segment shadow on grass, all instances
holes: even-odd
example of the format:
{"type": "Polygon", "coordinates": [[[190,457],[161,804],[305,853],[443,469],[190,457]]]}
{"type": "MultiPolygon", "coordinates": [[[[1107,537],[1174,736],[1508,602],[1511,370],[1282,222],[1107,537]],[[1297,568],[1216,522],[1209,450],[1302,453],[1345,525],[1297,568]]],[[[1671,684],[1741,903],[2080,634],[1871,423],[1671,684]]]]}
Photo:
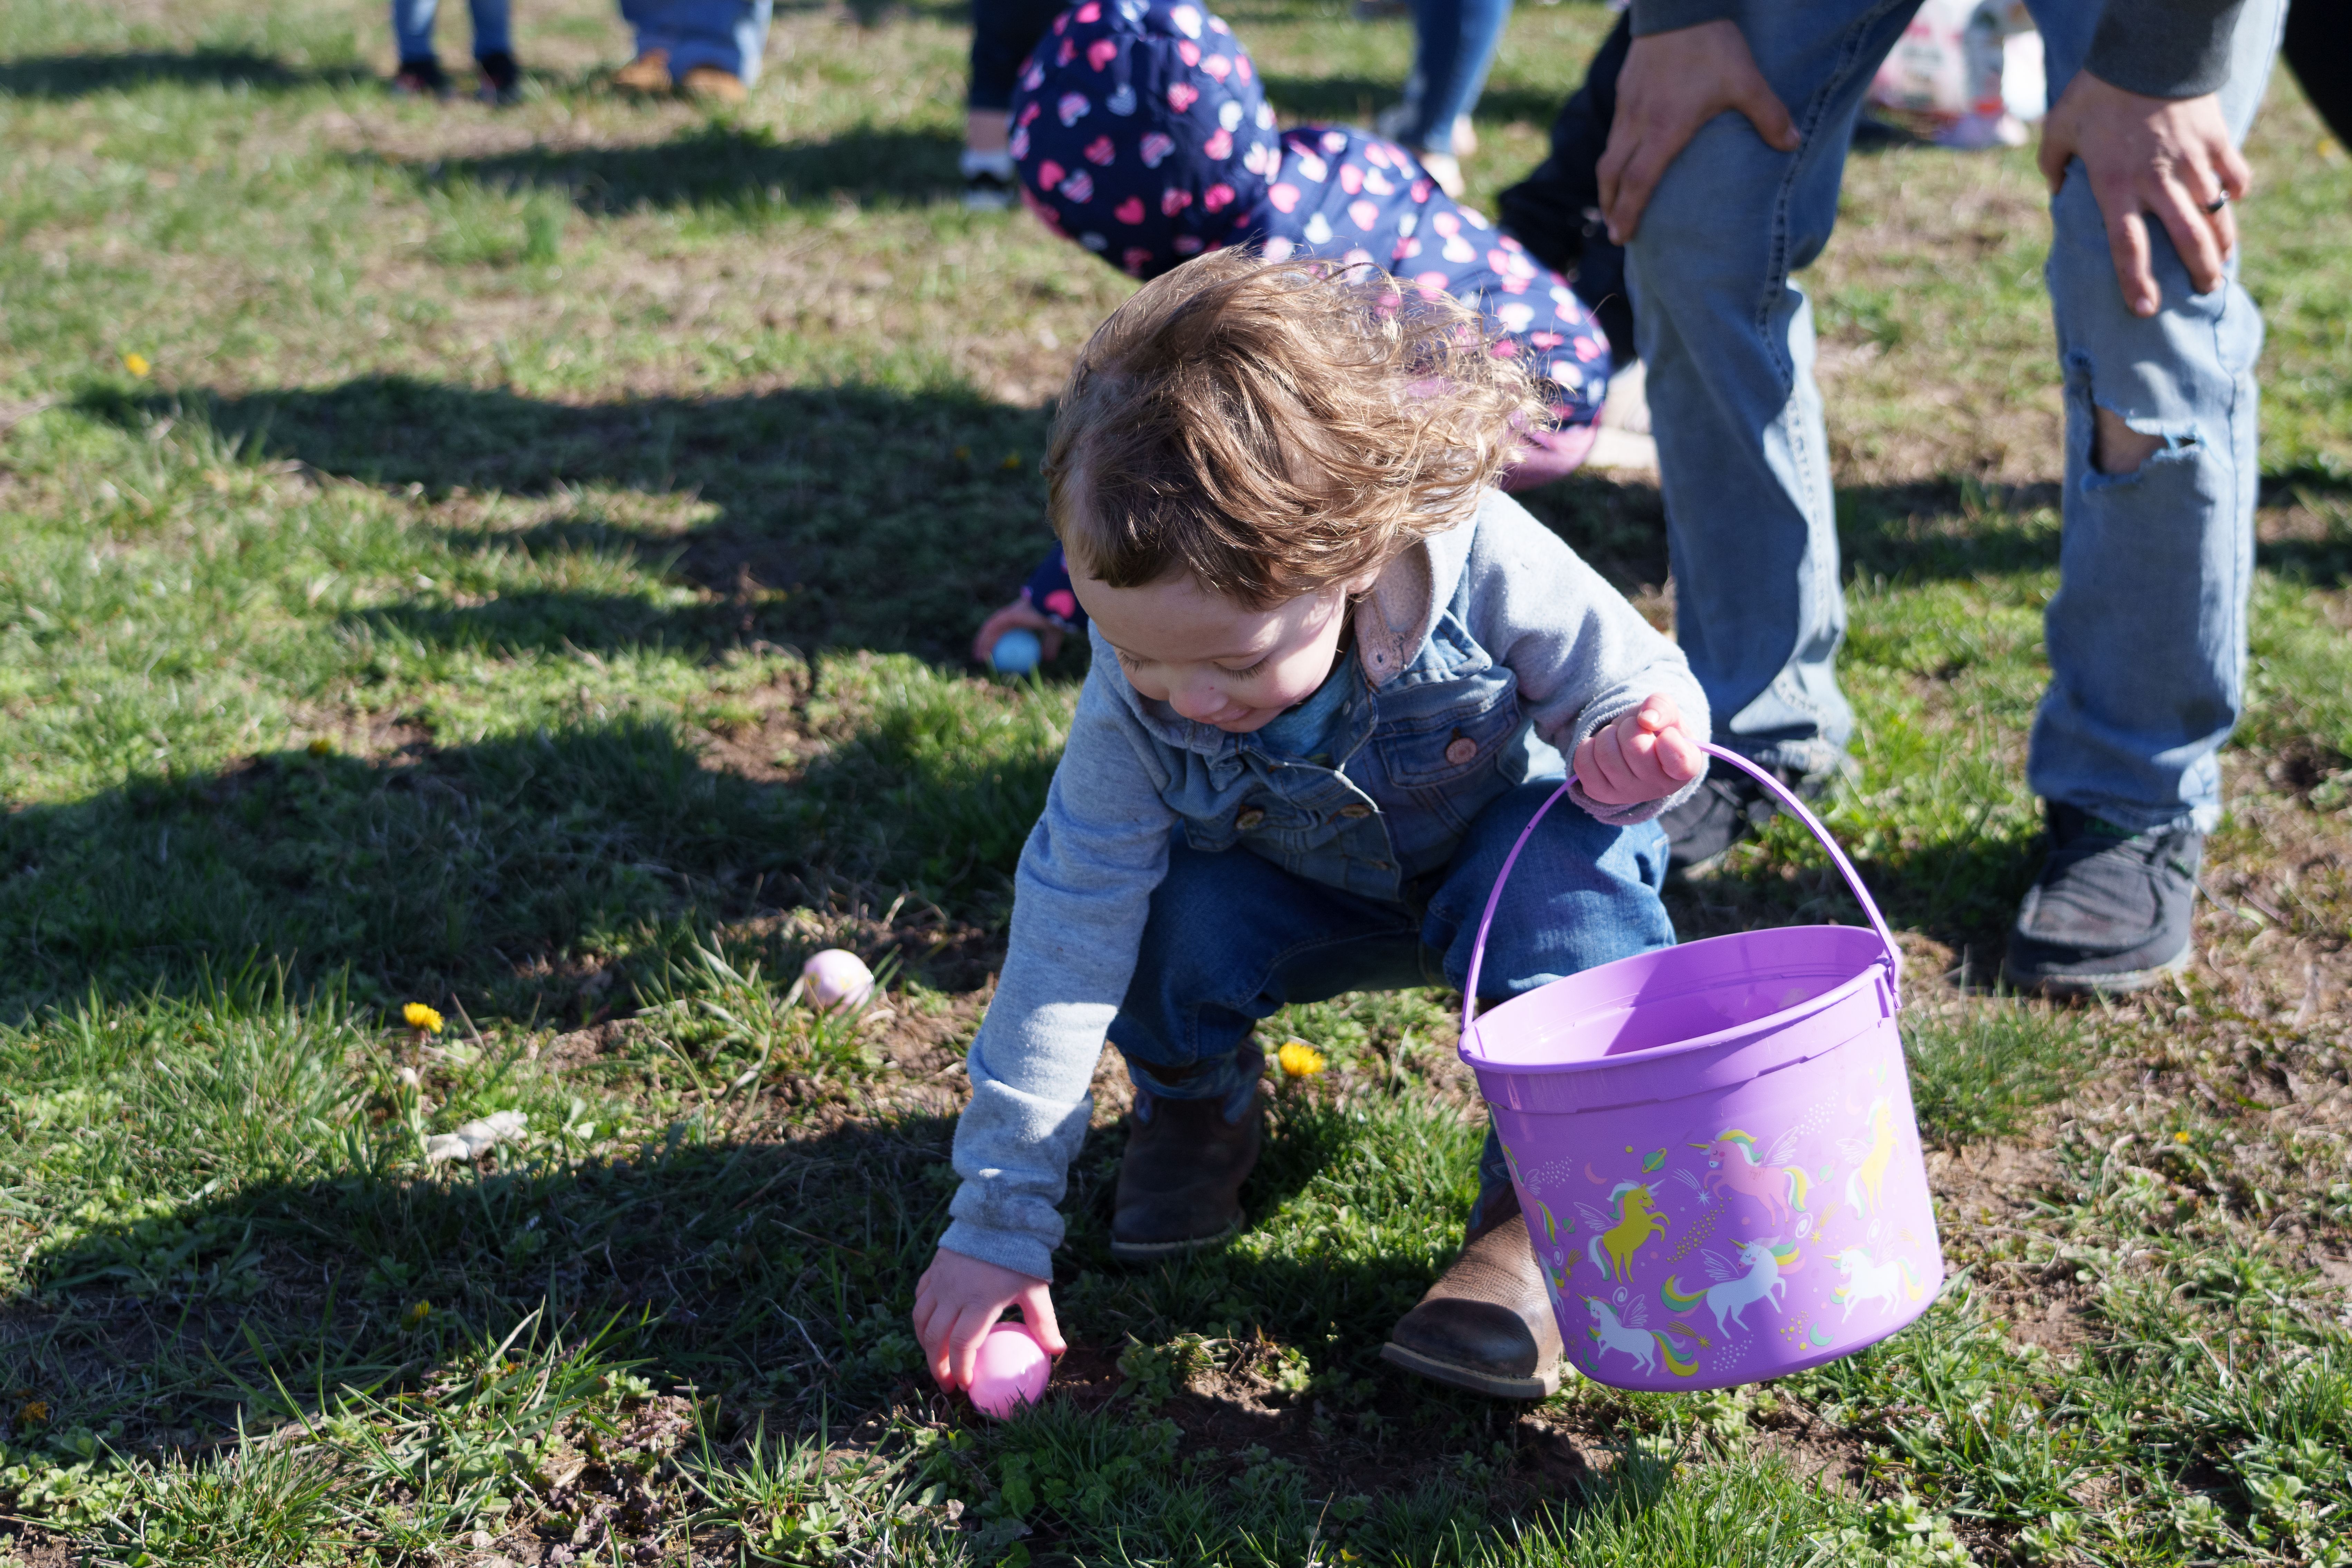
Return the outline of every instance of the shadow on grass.
{"type": "MultiPolygon", "coordinates": [[[[1858,576],[1910,584],[2054,571],[2059,567],[2063,489],[2057,483],[1988,486],[1971,479],[1950,479],[1902,484],[1840,488],[1835,499],[1843,571],[1849,581],[1858,576]]],[[[1664,506],[1655,483],[1580,475],[1523,495],[1520,499],[1623,592],[1662,585],[1668,576],[1664,506]]],[[[2328,589],[2352,578],[2352,534],[2338,527],[2309,535],[2265,539],[2256,545],[2260,568],[2328,589]]],[[[2284,505],[2299,490],[2315,495],[2339,495],[2345,487],[2313,473],[2266,480],[2264,505],[2284,505]]]]}
{"type": "MultiPolygon", "coordinates": [[[[1350,76],[1306,77],[1268,72],[1264,77],[1266,97],[1284,117],[1309,122],[1347,124],[1370,131],[1375,115],[1401,101],[1402,80],[1350,76]]],[[[1560,96],[1517,88],[1489,87],[1476,102],[1475,118],[1489,122],[1521,122],[1547,127],[1559,110],[1560,96]]]]}
{"type": "Polygon", "coordinates": [[[215,86],[280,92],[318,84],[341,84],[372,79],[372,73],[354,66],[320,71],[292,68],[273,58],[242,50],[201,48],[185,53],[144,51],[112,54],[70,54],[22,58],[0,62],[0,98],[68,100],[156,86],[215,86]]]}
{"type": "MultiPolygon", "coordinates": [[[[1948,949],[1965,973],[1953,976],[1972,990],[1990,986],[1996,978],[2016,908],[2040,866],[2042,849],[2038,830],[2018,837],[1987,828],[1961,838],[1880,852],[1859,869],[1892,930],[1920,934],[1948,949]]],[[[1682,940],[1796,924],[1864,925],[1859,904],[1817,847],[1791,846],[1802,831],[1792,825],[1775,825],[1777,851],[1765,858],[1743,850],[1719,869],[1670,885],[1666,900],[1682,940]]]]}
{"type": "MultiPolygon", "coordinates": [[[[249,1184],[230,1195],[100,1217],[34,1260],[24,1294],[0,1305],[0,1375],[47,1398],[52,1431],[122,1426],[110,1444],[127,1457],[205,1452],[290,1417],[313,1415],[346,1385],[390,1396],[465,1371],[534,1310],[574,1345],[603,1328],[599,1356],[663,1387],[717,1396],[720,1432],[845,1430],[883,1407],[939,1402],[908,1328],[914,1288],[946,1221],[951,1121],[919,1112],[780,1141],[703,1141],[694,1120],[652,1130],[633,1152],[572,1160],[546,1152],[425,1173],[395,1162],[397,1137],[358,1136],[373,1161],[328,1178],[249,1184]]],[[[1064,1369],[1080,1403],[1099,1409],[1122,1381],[1111,1365],[1129,1336],[1156,1344],[1187,1331],[1247,1342],[1259,1328],[1288,1343],[1316,1343],[1318,1369],[1363,1380],[1348,1403],[1381,1411],[1401,1436],[1391,1460],[1439,1458],[1485,1404],[1382,1370],[1376,1355],[1391,1324],[1425,1289],[1450,1247],[1339,1247],[1314,1239],[1248,1260],[1209,1253],[1145,1271],[1111,1265],[1104,1243],[1122,1136],[1097,1136],[1072,1170],[1070,1244],[1060,1258],[1056,1296],[1078,1352],[1064,1369]]],[[[1333,1461],[1303,1391],[1242,1401],[1188,1397],[1175,1412],[1188,1426],[1276,1442],[1324,1470],[1333,1461]]],[[[1269,1215],[1367,1130],[1324,1111],[1273,1132],[1264,1175],[1244,1191],[1252,1215],[1269,1215]]],[[[1475,1129],[1447,1142],[1466,1178],[1475,1129]]],[[[383,1117],[389,1101],[352,1106],[354,1116],[383,1117]]],[[[1388,1201],[1428,1201],[1392,1181],[1388,1201]]]]}
{"type": "MultiPolygon", "coordinates": [[[[420,743],[380,763],[298,752],[261,754],[230,773],[142,781],[71,805],[26,806],[0,817],[0,1019],[93,994],[181,993],[258,961],[307,989],[347,973],[359,1001],[382,1005],[455,994],[485,1016],[587,1016],[718,924],[826,896],[835,887],[908,889],[963,919],[993,923],[1008,897],[1010,872],[1043,800],[1054,758],[1042,747],[961,756],[928,730],[929,710],[883,700],[868,730],[846,736],[794,777],[761,779],[714,763],[696,739],[666,722],[593,722],[439,750],[420,743]],[[615,958],[614,973],[581,971],[573,960],[588,952],[615,958]]],[[[963,942],[923,974],[934,984],[961,989],[981,982],[988,963],[963,942]]]]}
{"type": "Polygon", "coordinates": [[[564,149],[536,147],[512,153],[395,165],[426,189],[466,181],[509,192],[540,189],[560,192],[583,212],[603,216],[646,208],[762,208],[848,198],[866,206],[921,205],[955,196],[961,190],[957,161],[962,143],[945,132],[876,128],[855,131],[821,142],[780,142],[762,127],[712,124],[664,142],[646,146],[564,149]]]}
{"type": "Polygon", "coordinates": [[[903,390],[868,385],[820,386],[702,398],[664,396],[579,405],[402,377],[368,377],[325,388],[126,400],[106,394],[85,401],[89,412],[133,426],[165,414],[199,416],[247,449],[371,484],[542,497],[602,487],[699,498],[719,515],[688,529],[631,524],[581,496],[571,512],[521,531],[458,528],[457,541],[470,549],[628,550],[723,599],[665,611],[593,600],[375,613],[430,644],[610,647],[635,639],[715,648],[761,638],[805,646],[843,644],[961,663],[971,634],[992,609],[1011,598],[1051,542],[1038,473],[1049,416],[955,390],[903,390]]]}

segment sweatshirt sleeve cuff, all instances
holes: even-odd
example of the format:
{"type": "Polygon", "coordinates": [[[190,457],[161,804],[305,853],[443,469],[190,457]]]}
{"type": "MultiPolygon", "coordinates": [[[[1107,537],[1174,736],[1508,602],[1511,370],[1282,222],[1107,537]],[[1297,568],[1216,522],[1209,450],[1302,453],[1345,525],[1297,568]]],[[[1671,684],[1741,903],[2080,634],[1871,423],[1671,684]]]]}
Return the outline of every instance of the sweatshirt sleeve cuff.
{"type": "Polygon", "coordinates": [[[1003,1230],[972,1221],[959,1219],[950,1224],[938,1243],[940,1247],[1049,1283],[1053,1277],[1051,1248],[1043,1239],[1024,1233],[1003,1230]]]}
{"type": "Polygon", "coordinates": [[[1633,0],[1631,8],[1631,32],[1636,37],[1679,30],[1712,21],[1736,18],[1738,9],[1738,0],[1633,0]]]}
{"type": "MultiPolygon", "coordinates": [[[[1706,773],[1703,770],[1698,777],[1664,798],[1621,805],[1601,803],[1586,794],[1580,781],[1570,787],[1570,801],[1606,826],[1623,827],[1648,822],[1691,798],[1705,783],[1706,773]]],[[[1571,760],[1585,741],[1639,703],[1637,699],[1596,705],[1580,716],[1571,731],[1558,744],[1562,756],[1571,760]]],[[[1687,728],[1693,729],[1699,740],[1706,741],[1712,731],[1705,700],[1693,682],[1685,682],[1682,689],[1675,691],[1687,728]]]]}
{"type": "Polygon", "coordinates": [[[2217,91],[2229,79],[2232,39],[2244,0],[2106,0],[2083,68],[2109,85],[2144,96],[2178,100],[2217,91]]]}

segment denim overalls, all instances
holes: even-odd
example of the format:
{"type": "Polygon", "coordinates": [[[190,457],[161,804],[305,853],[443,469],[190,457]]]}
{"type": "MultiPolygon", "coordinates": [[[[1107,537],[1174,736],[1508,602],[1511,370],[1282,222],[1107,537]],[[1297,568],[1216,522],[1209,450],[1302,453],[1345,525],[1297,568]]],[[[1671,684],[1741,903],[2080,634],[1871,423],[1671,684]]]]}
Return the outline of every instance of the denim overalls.
{"type": "MultiPolygon", "coordinates": [[[[1143,718],[1173,778],[1160,794],[1179,815],[1166,876],[1153,894],[1134,977],[1108,1036],[1127,1058],[1146,1115],[1150,1096],[1222,1099],[1230,1118],[1246,1111],[1263,1062],[1250,1031],[1278,1007],[1355,990],[1465,983],[1477,916],[1512,841],[1564,776],[1562,759],[1521,714],[1516,675],[1484,650],[1468,631],[1465,578],[1411,666],[1375,689],[1352,657],[1330,677],[1347,688],[1314,759],[1271,753],[1256,735],[1231,736],[1148,710],[1143,718]],[[1190,749],[1214,733],[1219,742],[1208,755],[1190,749]]],[[[1500,1001],[1572,972],[1672,943],[1673,930],[1658,894],[1667,864],[1664,835],[1652,823],[1615,828],[1565,801],[1547,816],[1514,871],[1491,933],[1480,993],[1500,1001]]]]}

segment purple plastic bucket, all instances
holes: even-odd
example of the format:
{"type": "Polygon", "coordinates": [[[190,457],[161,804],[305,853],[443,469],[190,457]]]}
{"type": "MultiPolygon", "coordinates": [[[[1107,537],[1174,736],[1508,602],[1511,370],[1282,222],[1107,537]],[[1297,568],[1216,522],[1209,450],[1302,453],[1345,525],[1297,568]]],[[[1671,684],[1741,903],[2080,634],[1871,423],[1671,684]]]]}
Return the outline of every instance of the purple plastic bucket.
{"type": "MultiPolygon", "coordinates": [[[[1590,1379],[1622,1388],[1664,1391],[1723,1387],[1790,1373],[1854,1352],[1910,1323],[1933,1301],[1944,1272],[1898,1031],[1900,958],[1890,931],[1848,859],[1801,801],[1745,759],[1711,745],[1707,752],[1748,771],[1822,843],[1869,916],[1870,927],[1804,926],[1711,938],[1624,959],[1542,986],[1465,1021],[1461,1049],[1492,1112],[1570,1360],[1590,1379]]],[[[1466,996],[1475,998],[1486,941],[1505,881],[1534,826],[1567,791],[1565,784],[1529,824],[1503,866],[1476,936],[1466,996]]]]}

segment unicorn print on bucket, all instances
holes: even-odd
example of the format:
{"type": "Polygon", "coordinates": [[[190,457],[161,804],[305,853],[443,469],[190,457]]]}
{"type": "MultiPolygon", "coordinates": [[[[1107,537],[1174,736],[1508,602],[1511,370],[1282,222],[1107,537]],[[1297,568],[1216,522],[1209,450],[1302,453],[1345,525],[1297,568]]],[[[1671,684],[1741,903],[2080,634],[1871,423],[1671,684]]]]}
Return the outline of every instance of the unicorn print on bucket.
{"type": "Polygon", "coordinates": [[[1891,1101],[1882,1095],[1870,1102],[1868,1112],[1872,1135],[1866,1140],[1840,1140],[1841,1152],[1855,1163],[1844,1187],[1847,1202],[1865,1218],[1875,1217],[1882,1208],[1882,1191],[1885,1174],[1895,1150],[1891,1101]]]}
{"type": "Polygon", "coordinates": [[[1696,1356],[1685,1352],[1668,1337],[1669,1333],[1690,1334],[1690,1331],[1676,1323],[1663,1332],[1642,1326],[1643,1299],[1635,1296],[1624,1304],[1624,1320],[1610,1304],[1589,1295],[1585,1300],[1593,1322],[1587,1331],[1597,1345],[1595,1365],[1613,1350],[1632,1357],[1639,1373],[1654,1373],[1661,1358],[1668,1373],[1677,1377],[1690,1377],[1698,1370],[1696,1356]]]}
{"type": "Polygon", "coordinates": [[[1718,1194],[1727,1190],[1746,1195],[1765,1206],[1770,1224],[1785,1227],[1807,1205],[1811,1180],[1804,1169],[1792,1162],[1798,1134],[1793,1130],[1784,1133],[1759,1155],[1756,1137],[1736,1127],[1723,1131],[1712,1142],[1690,1144],[1706,1153],[1713,1172],[1706,1179],[1709,1191],[1718,1194]]]}
{"type": "Polygon", "coordinates": [[[1654,1210],[1656,1185],[1621,1180],[1610,1193],[1608,1211],[1580,1203],[1577,1207],[1586,1222],[1596,1233],[1586,1249],[1591,1261],[1612,1279],[1630,1280],[1634,1252],[1669,1228],[1666,1218],[1654,1210]]]}
{"type": "Polygon", "coordinates": [[[1746,1331],[1742,1312],[1759,1300],[1778,1310],[1788,1288],[1783,1276],[1800,1267],[1798,1248],[1776,1237],[1743,1243],[1736,1263],[1710,1248],[1703,1254],[1709,1277],[1717,1282],[1700,1292],[1684,1293],[1678,1277],[1669,1276],[1661,1288],[1661,1295],[1669,1310],[1677,1316],[1685,1315],[1704,1305],[1712,1310],[1718,1333],[1726,1333],[1735,1325],[1746,1331]]]}
{"type": "Polygon", "coordinates": [[[1906,1260],[1899,1258],[1874,1263],[1864,1247],[1853,1247],[1836,1254],[1832,1260],[1845,1280],[1832,1291],[1833,1298],[1843,1304],[1844,1313],[1840,1321],[1850,1321],[1855,1307],[1865,1301],[1877,1301],[1889,1312],[1899,1310],[1902,1298],[1916,1302],[1925,1291],[1906,1260]]]}

